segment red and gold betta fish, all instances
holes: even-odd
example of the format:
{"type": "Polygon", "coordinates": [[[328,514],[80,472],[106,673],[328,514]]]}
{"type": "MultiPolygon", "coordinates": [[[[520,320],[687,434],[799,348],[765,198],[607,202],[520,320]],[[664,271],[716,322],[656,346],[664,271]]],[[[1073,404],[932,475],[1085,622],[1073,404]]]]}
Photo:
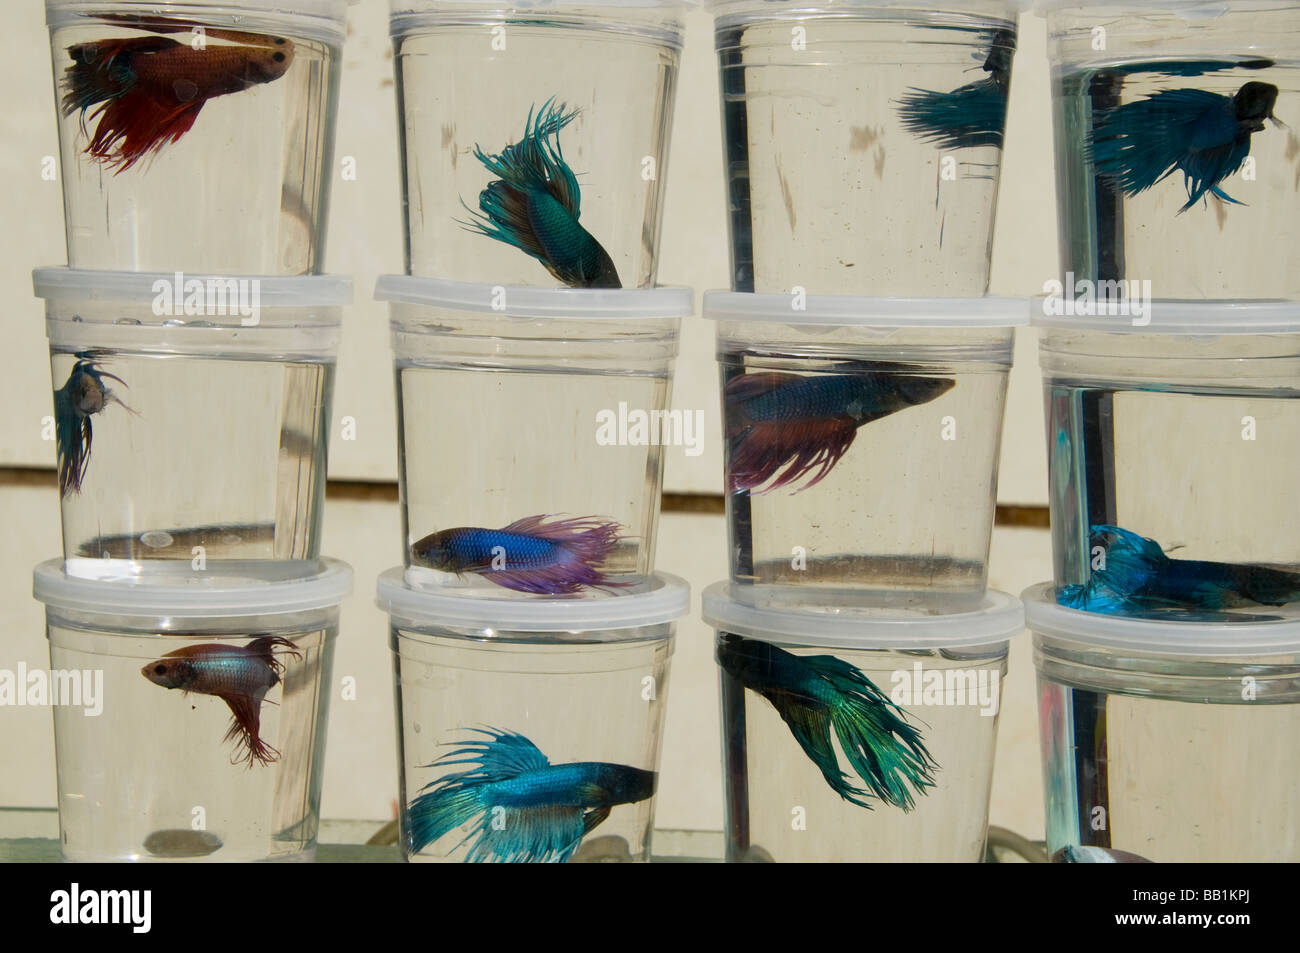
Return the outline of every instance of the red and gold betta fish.
{"type": "Polygon", "coordinates": [[[150,682],[165,688],[216,696],[225,701],[232,713],[232,722],[223,741],[236,743],[232,764],[246,763],[250,767],[256,762],[266,766],[278,760],[279,751],[260,738],[260,709],[267,692],[281,682],[284,665],[274,654],[276,646],[284,649],[283,653],[300,660],[302,656],[295,644],[286,638],[262,636],[243,646],[216,644],[200,644],[188,646],[169,653],[143,667],[142,673],[150,682]]]}
{"type": "Polygon", "coordinates": [[[65,117],[80,110],[84,128],[88,110],[90,121],[98,121],[85,150],[88,156],[119,173],[188,133],[207,100],[274,81],[284,75],[292,64],[295,46],[287,38],[206,27],[200,33],[195,25],[182,20],[169,23],[142,22],[127,18],[132,24],[155,35],[116,38],[78,44],[67,49],[72,61],[64,76],[62,107],[65,117]],[[193,42],[183,42],[158,34],[194,31],[193,42]]]}

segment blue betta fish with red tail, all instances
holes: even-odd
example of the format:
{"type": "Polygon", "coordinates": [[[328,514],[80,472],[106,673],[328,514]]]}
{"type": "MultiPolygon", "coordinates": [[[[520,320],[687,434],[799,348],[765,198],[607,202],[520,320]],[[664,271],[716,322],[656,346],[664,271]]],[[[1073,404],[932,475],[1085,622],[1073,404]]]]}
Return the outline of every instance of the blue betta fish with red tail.
{"type": "Polygon", "coordinates": [[[728,447],[727,472],[731,492],[768,492],[793,483],[813,472],[804,490],[823,480],[851,446],[861,426],[906,409],[935,400],[955,386],[954,379],[897,374],[813,375],[804,376],[779,372],[758,372],[733,376],[724,387],[725,430],[728,447]],[[776,477],[764,490],[757,489],[776,477]]]}
{"type": "Polygon", "coordinates": [[[405,815],[407,844],[415,854],[459,827],[479,819],[455,850],[471,840],[465,862],[568,862],[585,835],[607,819],[615,806],[639,802],[654,796],[656,773],[625,765],[601,762],[576,762],[553,765],[531,741],[520,734],[492,729],[471,729],[488,737],[483,741],[467,741],[429,766],[472,765],[469,769],[451,773],[430,784],[410,803],[405,815]]]}
{"type": "Polygon", "coordinates": [[[537,111],[530,110],[523,138],[494,156],[475,146],[475,156],[496,178],[479,195],[479,212],[470,211],[474,221],[461,223],[475,232],[516,247],[541,263],[553,277],[569,286],[580,288],[621,288],[621,283],[611,257],[594,237],[579,223],[581,191],[576,177],[563,158],[557,135],[579,114],[578,110],[566,111],[565,105],[550,99],[537,111]]]}

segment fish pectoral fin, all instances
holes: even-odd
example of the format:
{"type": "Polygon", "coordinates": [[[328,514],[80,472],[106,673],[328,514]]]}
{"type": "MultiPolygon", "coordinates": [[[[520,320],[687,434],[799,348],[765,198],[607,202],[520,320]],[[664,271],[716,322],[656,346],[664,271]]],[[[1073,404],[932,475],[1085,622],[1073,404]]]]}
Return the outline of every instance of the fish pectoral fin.
{"type": "Polygon", "coordinates": [[[602,805],[586,812],[583,816],[583,836],[587,835],[596,827],[608,819],[612,811],[612,806],[608,805],[602,805]]]}

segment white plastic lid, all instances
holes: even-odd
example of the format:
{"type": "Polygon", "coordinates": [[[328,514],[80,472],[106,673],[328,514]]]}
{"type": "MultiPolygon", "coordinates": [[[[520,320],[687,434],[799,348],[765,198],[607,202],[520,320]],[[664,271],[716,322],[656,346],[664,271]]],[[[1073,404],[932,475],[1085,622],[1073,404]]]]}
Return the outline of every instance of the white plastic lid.
{"type": "Polygon", "coordinates": [[[1239,657],[1300,653],[1300,620],[1258,621],[1245,618],[1240,622],[1181,622],[1138,619],[1066,608],[1057,604],[1055,584],[1048,582],[1029,588],[1022,594],[1027,625],[1036,634],[1051,639],[1148,655],[1210,657],[1239,657]]]}
{"type": "Polygon", "coordinates": [[[434,12],[442,12],[459,7],[484,7],[498,10],[524,12],[538,11],[563,12],[595,7],[619,7],[669,11],[692,8],[699,5],[699,0],[390,0],[390,11],[393,16],[434,12]]]}
{"type": "MultiPolygon", "coordinates": [[[[1064,311],[1072,306],[1069,299],[1040,297],[1034,299],[1032,324],[1037,327],[1139,334],[1225,335],[1270,333],[1275,334],[1300,333],[1300,302],[1277,300],[1192,300],[1160,299],[1125,307],[1127,302],[1116,302],[1113,314],[1049,314],[1046,310],[1064,311]]],[[[1092,310],[1100,311],[1109,308],[1106,302],[1100,302],[1092,310]]]]}
{"type": "Polygon", "coordinates": [[[66,25],[79,19],[107,14],[114,16],[138,16],[144,18],[189,18],[199,16],[212,17],[216,25],[237,24],[246,18],[253,20],[250,26],[274,28],[291,36],[311,37],[337,41],[344,37],[346,8],[359,0],[174,0],[170,3],[163,0],[46,0],[46,23],[51,28],[66,25]]]}
{"type": "Polygon", "coordinates": [[[979,610],[951,613],[906,612],[895,609],[868,609],[852,607],[754,607],[735,600],[735,584],[724,581],[709,586],[702,594],[702,616],[705,622],[721,631],[764,640],[806,646],[854,649],[897,649],[952,648],[991,645],[1007,641],[1024,630],[1024,614],[1019,600],[1007,594],[989,590],[979,610]]]}
{"type": "MultiPolygon", "coordinates": [[[[1157,8],[1185,12],[1189,19],[1214,18],[1234,8],[1260,8],[1260,0],[1029,0],[1028,6],[1035,10],[1084,9],[1104,8],[1129,11],[1133,17],[1140,18],[1151,8],[1157,8]]],[[[1290,4],[1290,0],[1272,0],[1275,6],[1282,8],[1290,4]]]]}
{"type": "Polygon", "coordinates": [[[321,560],[318,570],[312,575],[291,574],[290,564],[261,562],[257,573],[238,574],[215,566],[209,572],[193,572],[187,560],[164,566],[163,561],[144,580],[124,574],[120,579],[105,577],[90,579],[65,574],[63,559],[52,559],[38,565],[34,572],[33,596],[51,609],[127,617],[231,618],[304,612],[338,606],[351,591],[353,571],[346,563],[332,559],[321,560]]]}
{"type": "Polygon", "coordinates": [[[63,267],[44,267],[33,270],[34,295],[47,300],[148,305],[165,289],[172,294],[179,280],[182,288],[195,280],[203,283],[256,282],[262,308],[343,307],[352,301],[352,282],[350,278],[331,276],[243,276],[177,273],[155,273],[82,270],[63,267]]]}
{"type": "Polygon", "coordinates": [[[775,323],[786,325],[930,328],[976,328],[1025,326],[1030,322],[1028,299],[987,297],[975,298],[906,298],[744,293],[711,290],[703,295],[703,317],[714,320],[775,323]]]}
{"type": "Polygon", "coordinates": [[[453,311],[492,314],[509,317],[591,319],[658,319],[688,317],[694,313],[692,289],[676,287],[637,289],[554,289],[459,282],[442,279],[388,274],[378,279],[374,295],[377,300],[425,306],[453,311]]]}
{"type": "Polygon", "coordinates": [[[405,583],[403,569],[399,567],[383,573],[378,581],[376,604],[392,616],[417,623],[449,627],[524,632],[590,632],[637,628],[673,622],[686,615],[689,609],[689,585],[677,576],[657,572],[652,578],[648,591],[595,599],[531,599],[457,596],[413,588],[405,583]]]}
{"type": "Polygon", "coordinates": [[[806,16],[810,11],[832,13],[849,8],[891,10],[895,9],[922,10],[928,13],[975,13],[988,15],[995,13],[1013,14],[1030,7],[1034,0],[821,0],[815,4],[798,0],[703,0],[704,8],[719,13],[727,13],[737,9],[771,10],[774,16],[786,12],[806,16]]]}

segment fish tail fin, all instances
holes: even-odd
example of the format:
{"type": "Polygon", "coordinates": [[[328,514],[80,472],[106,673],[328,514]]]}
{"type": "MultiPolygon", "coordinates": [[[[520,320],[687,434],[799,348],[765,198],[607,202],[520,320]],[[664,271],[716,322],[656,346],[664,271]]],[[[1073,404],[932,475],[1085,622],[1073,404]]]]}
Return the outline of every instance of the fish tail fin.
{"type": "Polygon", "coordinates": [[[410,804],[406,813],[406,835],[411,853],[418,853],[450,832],[466,824],[485,811],[486,805],[483,800],[481,785],[469,784],[451,784],[444,787],[428,790],[418,795],[410,804]]]}
{"type": "Polygon", "coordinates": [[[991,77],[947,93],[913,88],[899,100],[898,111],[904,126],[922,141],[936,144],[945,148],[959,148],[985,146],[1003,147],[1007,112],[1007,91],[1004,84],[991,77]]]}
{"type": "Polygon", "coordinates": [[[280,752],[260,737],[260,711],[263,698],[245,693],[219,695],[231,710],[232,720],[223,740],[228,743],[233,742],[235,747],[231,757],[231,764],[245,764],[250,768],[255,764],[269,765],[279,760],[280,752]]]}
{"type": "Polygon", "coordinates": [[[85,113],[90,107],[123,96],[136,85],[137,79],[129,64],[129,54],[134,47],[130,40],[106,40],[75,45],[67,49],[73,61],[66,71],[62,82],[63,94],[61,106],[64,115],[69,116],[78,111],[85,113]]]}
{"type": "Polygon", "coordinates": [[[621,539],[621,525],[615,522],[586,517],[562,519],[547,523],[548,515],[538,515],[517,520],[502,530],[554,543],[565,555],[550,565],[528,569],[495,570],[490,576],[493,581],[508,588],[536,594],[572,594],[586,587],[602,587],[617,588],[628,584],[608,580],[600,567],[621,539]]]}
{"type": "Polygon", "coordinates": [[[91,117],[99,119],[96,129],[86,149],[88,155],[113,170],[115,174],[128,170],[145,157],[180,139],[191,129],[204,104],[200,97],[181,104],[162,103],[147,91],[134,89],[100,106],[91,117]]]}
{"type": "Polygon", "coordinates": [[[90,417],[78,417],[66,392],[61,389],[54,393],[57,467],[61,497],[65,498],[71,494],[80,492],[88,465],[93,438],[93,427],[90,417]]]}

